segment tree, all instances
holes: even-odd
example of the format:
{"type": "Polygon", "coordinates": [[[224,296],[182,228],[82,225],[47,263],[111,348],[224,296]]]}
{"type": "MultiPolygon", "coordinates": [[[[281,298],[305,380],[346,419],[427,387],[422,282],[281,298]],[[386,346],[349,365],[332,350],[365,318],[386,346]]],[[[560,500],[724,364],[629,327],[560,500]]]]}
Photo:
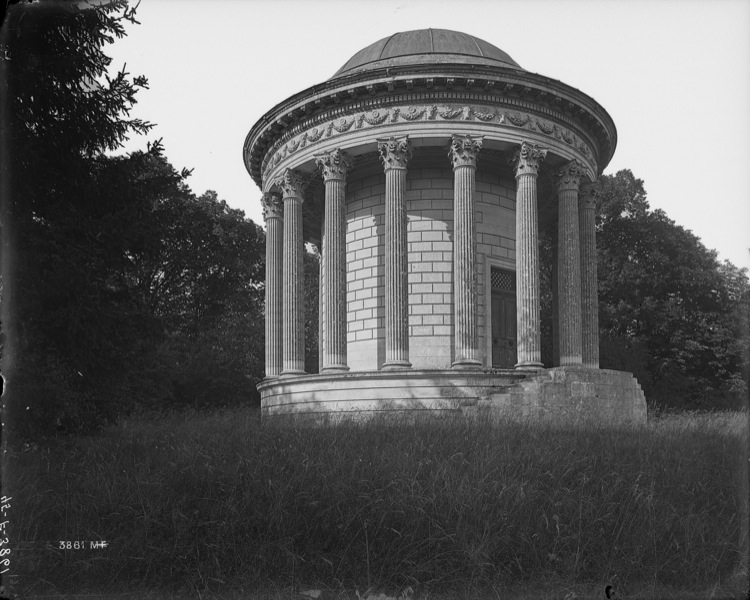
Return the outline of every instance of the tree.
{"type": "Polygon", "coordinates": [[[148,132],[151,124],[127,117],[138,88],[147,87],[144,77],[130,78],[123,70],[111,79],[105,74],[111,60],[103,53],[104,44],[124,34],[123,23],[136,21],[125,0],[118,0],[84,8],[62,2],[12,7],[11,26],[4,32],[3,50],[6,57],[2,93],[10,114],[4,115],[3,182],[3,332],[7,337],[2,370],[9,381],[10,400],[4,397],[7,420],[22,435],[90,430],[140,406],[193,403],[225,403],[253,395],[262,371],[262,230],[209,191],[197,199],[185,183],[189,170],[177,171],[165,158],[159,141],[126,156],[107,156],[105,151],[116,149],[127,134],[148,132]]]}
{"type": "Polygon", "coordinates": [[[258,398],[255,386],[263,376],[263,293],[265,236],[261,228],[246,218],[241,211],[231,208],[211,190],[199,197],[188,194],[163,199],[154,208],[148,220],[158,231],[151,235],[149,249],[133,257],[136,285],[143,303],[161,324],[165,333],[165,343],[161,350],[172,366],[168,379],[173,383],[169,402],[176,405],[213,406],[258,398]]]}
{"type": "Polygon", "coordinates": [[[144,77],[130,78],[124,70],[111,78],[105,73],[111,61],[103,52],[103,45],[124,34],[124,23],[136,21],[125,0],[117,0],[92,6],[55,2],[11,5],[1,39],[2,149],[0,176],[2,181],[3,287],[3,371],[13,403],[23,417],[53,427],[76,412],[78,424],[91,416],[103,396],[95,392],[111,373],[104,366],[131,354],[140,328],[149,324],[129,317],[130,299],[109,278],[109,262],[118,246],[106,233],[121,230],[109,226],[122,208],[109,203],[110,184],[104,194],[100,193],[108,164],[102,153],[117,147],[128,134],[148,132],[151,124],[127,117],[138,89],[148,86],[144,77]]]}
{"type": "Polygon", "coordinates": [[[602,367],[623,368],[622,359],[629,356],[631,364],[650,398],[660,403],[698,407],[716,406],[722,400],[736,406],[742,392],[741,375],[746,359],[745,349],[736,340],[747,339],[747,331],[738,330],[735,313],[748,285],[746,274],[732,266],[721,267],[714,251],[708,250],[695,235],[676,224],[661,210],[650,211],[642,181],[628,171],[620,171],[614,176],[600,177],[600,196],[597,208],[597,231],[602,367]]]}

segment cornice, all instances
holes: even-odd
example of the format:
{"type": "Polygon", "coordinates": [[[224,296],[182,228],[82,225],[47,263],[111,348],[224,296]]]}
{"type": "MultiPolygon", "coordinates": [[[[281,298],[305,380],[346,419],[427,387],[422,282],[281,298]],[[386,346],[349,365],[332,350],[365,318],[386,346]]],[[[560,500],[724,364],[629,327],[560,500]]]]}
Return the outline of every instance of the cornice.
{"type": "Polygon", "coordinates": [[[557,120],[591,140],[598,155],[597,162],[602,170],[612,157],[616,143],[616,130],[612,119],[597,102],[582,92],[559,81],[521,70],[469,65],[420,65],[420,68],[406,67],[374,70],[333,79],[302,91],[274,107],[253,126],[245,141],[244,156],[246,167],[259,185],[261,180],[260,161],[275,146],[282,144],[302,129],[367,106],[382,106],[404,101],[431,100],[435,102],[480,101],[504,107],[516,106],[557,120]]]}

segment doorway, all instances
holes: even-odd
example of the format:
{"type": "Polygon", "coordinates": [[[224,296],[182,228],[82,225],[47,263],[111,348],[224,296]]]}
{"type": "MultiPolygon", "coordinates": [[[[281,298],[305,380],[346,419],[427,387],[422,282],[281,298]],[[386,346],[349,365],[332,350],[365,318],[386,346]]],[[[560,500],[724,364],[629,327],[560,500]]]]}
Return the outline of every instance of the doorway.
{"type": "Polygon", "coordinates": [[[515,272],[491,268],[491,325],[492,347],[492,368],[513,369],[517,361],[516,305],[516,281],[515,272]]]}

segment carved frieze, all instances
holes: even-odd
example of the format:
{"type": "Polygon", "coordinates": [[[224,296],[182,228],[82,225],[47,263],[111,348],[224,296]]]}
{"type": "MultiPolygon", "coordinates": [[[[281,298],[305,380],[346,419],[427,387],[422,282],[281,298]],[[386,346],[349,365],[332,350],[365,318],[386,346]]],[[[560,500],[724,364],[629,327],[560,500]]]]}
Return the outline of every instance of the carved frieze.
{"type": "Polygon", "coordinates": [[[541,120],[536,118],[536,124],[539,130],[548,135],[552,135],[555,130],[555,125],[546,121],[541,120]]]}
{"type": "Polygon", "coordinates": [[[312,143],[317,142],[323,135],[325,129],[315,127],[307,134],[307,141],[312,143]]]}
{"type": "Polygon", "coordinates": [[[518,127],[522,127],[530,123],[531,119],[529,115],[521,114],[517,112],[507,113],[507,118],[510,123],[518,127]]]}
{"type": "Polygon", "coordinates": [[[507,127],[511,126],[539,132],[556,140],[561,140],[589,159],[593,160],[593,154],[589,146],[570,130],[556,123],[518,111],[503,111],[497,108],[487,109],[486,107],[469,105],[409,105],[398,107],[372,109],[341,116],[302,132],[272,152],[269,159],[262,167],[264,176],[286,157],[324,138],[329,138],[357,129],[380,127],[393,123],[412,123],[420,121],[457,121],[478,121],[494,126],[507,127]]]}
{"type": "Polygon", "coordinates": [[[474,116],[478,119],[485,122],[492,121],[496,116],[500,114],[501,118],[500,122],[504,122],[504,116],[495,109],[490,112],[484,112],[476,110],[473,111],[474,116]]]}
{"type": "Polygon", "coordinates": [[[382,123],[387,119],[389,115],[389,111],[381,109],[379,110],[375,110],[368,113],[363,113],[362,117],[367,124],[371,125],[378,125],[382,123]]]}
{"type": "Polygon", "coordinates": [[[422,118],[426,111],[427,111],[427,107],[418,107],[412,106],[405,110],[406,111],[401,111],[401,117],[409,121],[414,121],[422,118]]]}
{"type": "Polygon", "coordinates": [[[454,169],[464,166],[476,167],[476,163],[479,152],[482,147],[482,136],[460,135],[453,135],[448,154],[454,169]]]}
{"type": "Polygon", "coordinates": [[[523,142],[519,150],[515,152],[511,162],[516,172],[516,177],[526,174],[537,174],[540,166],[549,151],[535,144],[531,144],[527,142],[523,142]]]}
{"type": "Polygon", "coordinates": [[[437,114],[442,118],[448,120],[453,119],[457,117],[462,114],[463,110],[461,107],[455,108],[448,107],[444,107],[437,110],[437,114]]]}
{"type": "Polygon", "coordinates": [[[315,155],[315,162],[322,172],[325,181],[336,179],[345,180],[348,172],[353,164],[351,158],[344,152],[338,148],[330,152],[327,152],[315,155]]]}
{"type": "Polygon", "coordinates": [[[351,118],[343,117],[338,120],[330,123],[331,127],[340,133],[346,132],[353,126],[355,121],[354,117],[351,118]]]}
{"type": "Polygon", "coordinates": [[[393,137],[377,140],[378,144],[378,151],[385,170],[393,168],[405,168],[412,155],[412,148],[407,136],[397,138],[393,137]]]}

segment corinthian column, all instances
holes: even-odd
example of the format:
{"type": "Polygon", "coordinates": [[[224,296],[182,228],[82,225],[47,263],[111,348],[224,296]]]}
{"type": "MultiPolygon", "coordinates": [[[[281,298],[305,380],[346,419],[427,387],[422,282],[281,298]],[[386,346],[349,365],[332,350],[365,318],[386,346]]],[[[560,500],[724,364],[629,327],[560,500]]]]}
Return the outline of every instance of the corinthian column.
{"type": "Polygon", "coordinates": [[[403,369],[412,367],[409,358],[407,276],[407,245],[405,193],[406,166],[413,153],[407,136],[400,138],[378,139],[378,148],[384,167],[386,183],[385,196],[385,360],[382,369],[403,369]]]}
{"type": "Polygon", "coordinates": [[[282,189],[284,209],[283,270],[283,368],[281,375],[295,375],[304,374],[304,311],[303,288],[304,284],[302,224],[303,182],[297,171],[288,169],[274,182],[282,189]]]}
{"type": "Polygon", "coordinates": [[[351,161],[341,149],[315,156],[316,162],[322,172],[325,183],[325,209],[324,224],[325,232],[322,255],[322,270],[323,276],[321,283],[325,309],[323,313],[322,335],[322,372],[347,371],[346,273],[345,248],[345,193],[346,175],[351,166],[351,161]]]}
{"type": "Polygon", "coordinates": [[[592,368],[599,368],[599,341],[597,257],[595,231],[595,213],[596,197],[598,190],[594,184],[587,184],[579,197],[579,224],[581,263],[581,314],[582,336],[582,366],[592,368]]]}
{"type": "Polygon", "coordinates": [[[478,136],[460,135],[453,135],[449,153],[454,173],[454,231],[453,254],[454,308],[454,359],[453,368],[464,369],[475,369],[480,367],[476,322],[477,304],[476,281],[476,251],[474,205],[476,167],[477,157],[482,145],[482,138],[478,136]]]}
{"type": "Polygon", "coordinates": [[[581,261],[579,242],[578,191],[581,178],[586,173],[580,161],[574,160],[567,164],[557,173],[558,207],[558,300],[560,341],[559,346],[561,366],[580,366],[582,362],[581,321],[581,277],[580,273],[581,261]]]}
{"type": "Polygon", "coordinates": [[[537,195],[537,178],[540,165],[546,156],[547,150],[523,141],[520,149],[515,154],[512,161],[515,167],[517,186],[516,209],[516,242],[517,312],[518,360],[515,369],[524,370],[542,369],[540,337],[540,310],[537,195]]]}
{"type": "Polygon", "coordinates": [[[267,193],[262,196],[263,214],[266,225],[266,246],[265,327],[265,368],[266,378],[275,378],[281,373],[282,365],[282,316],[281,312],[282,294],[282,231],[283,225],[281,201],[278,195],[267,193]]]}

